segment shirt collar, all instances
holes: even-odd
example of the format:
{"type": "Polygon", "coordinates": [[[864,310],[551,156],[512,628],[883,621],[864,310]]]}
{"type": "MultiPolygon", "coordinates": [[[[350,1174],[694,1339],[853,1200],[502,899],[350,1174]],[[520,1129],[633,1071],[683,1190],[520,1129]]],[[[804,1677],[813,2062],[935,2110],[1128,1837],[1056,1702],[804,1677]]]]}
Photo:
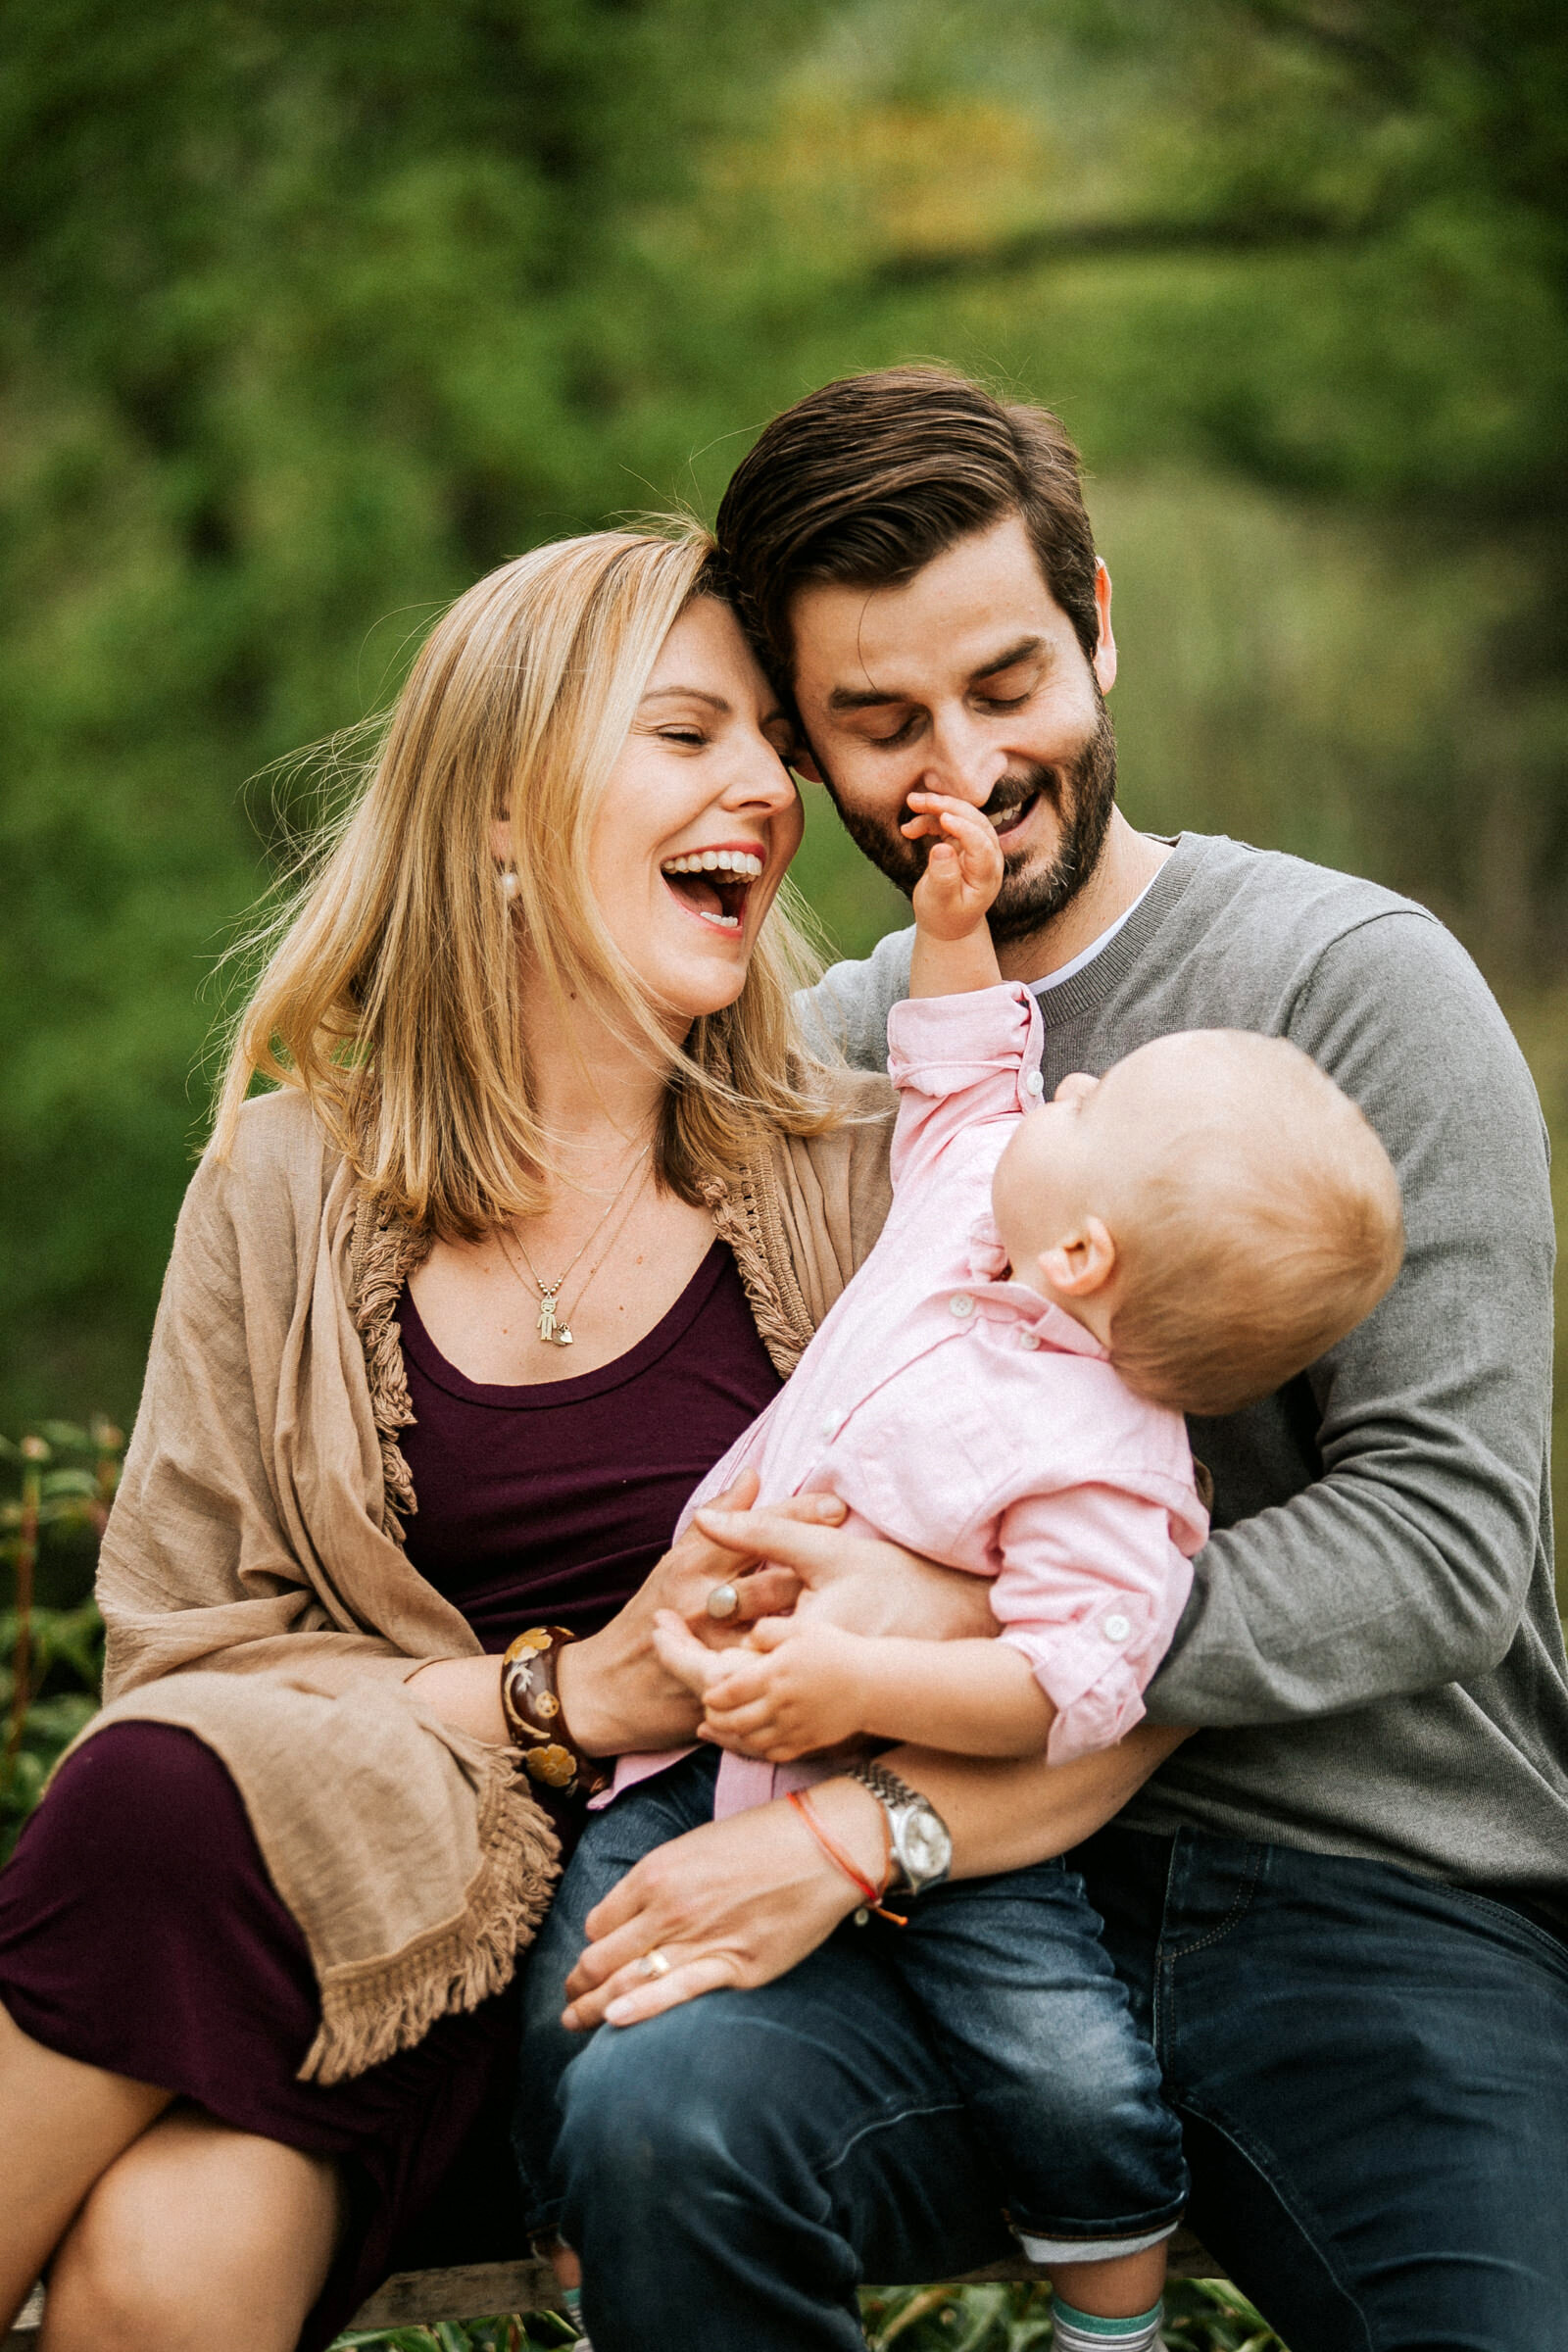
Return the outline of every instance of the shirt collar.
{"type": "Polygon", "coordinates": [[[987,1212],[974,1220],[968,1234],[967,1264],[970,1281],[988,1293],[988,1303],[1003,1304],[1013,1310],[1022,1324],[1036,1333],[1042,1343],[1059,1351],[1105,1359],[1108,1352],[1090,1332],[1055,1302],[1046,1299],[1029,1285],[1010,1279],[1007,1254],[993,1217],[987,1212]]]}

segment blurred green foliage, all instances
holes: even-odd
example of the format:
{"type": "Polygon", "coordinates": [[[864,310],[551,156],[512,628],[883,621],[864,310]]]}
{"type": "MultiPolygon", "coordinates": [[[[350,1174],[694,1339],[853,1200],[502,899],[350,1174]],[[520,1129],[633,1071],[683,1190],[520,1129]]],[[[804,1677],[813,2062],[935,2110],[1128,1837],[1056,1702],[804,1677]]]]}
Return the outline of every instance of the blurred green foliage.
{"type": "Polygon", "coordinates": [[[54,1762],[97,1708],[102,1670],[102,1624],[93,1601],[83,1595],[118,1481],[123,1437],[106,1421],[87,1429],[52,1421],[16,1442],[0,1436],[5,1491],[0,1494],[0,1562],[6,1570],[0,1613],[0,1863],[7,1857],[21,1825],[37,1801],[54,1762]]]}
{"type": "MultiPolygon", "coordinates": [[[[0,1426],[84,1399],[129,1414],[172,1219],[205,1113],[201,1052],[219,1007],[203,978],[305,805],[289,782],[247,784],[282,755],[385,704],[432,612],[477,573],[535,540],[681,498],[707,510],[766,415],[833,371],[934,353],[1059,407],[1088,453],[1096,516],[1118,585],[1125,800],[1138,822],[1217,827],[1376,873],[1435,905],[1549,1039],[1568,949],[1563,753],[1568,734],[1565,213],[1568,30],[1555,0],[178,0],[136,17],[100,0],[49,0],[0,29],[0,854],[5,877],[0,1054],[0,1426]]],[[[844,946],[859,949],[900,913],[815,795],[801,877],[844,946]]]]}
{"type": "MultiPolygon", "coordinates": [[[[912,349],[936,349],[1057,403],[1102,470],[1096,511],[1123,590],[1128,806],[1148,822],[1217,824],[1383,872],[1442,906],[1505,975],[1553,969],[1561,953],[1562,512],[1564,42],[1558,12],[1531,5],[1250,4],[760,6],[739,25],[711,0],[228,8],[180,0],[138,22],[92,0],[10,18],[0,313],[9,467],[3,559],[7,1024],[0,1158],[11,1214],[0,1271],[1,1414],[91,1393],[126,1410],[203,1092],[189,1077],[214,1008],[197,984],[293,811],[243,786],[268,760],[383,702],[431,611],[477,572],[532,540],[679,495],[709,504],[753,426],[805,383],[912,349]]],[[[847,945],[861,945],[894,911],[819,818],[803,876],[847,945]]]]}

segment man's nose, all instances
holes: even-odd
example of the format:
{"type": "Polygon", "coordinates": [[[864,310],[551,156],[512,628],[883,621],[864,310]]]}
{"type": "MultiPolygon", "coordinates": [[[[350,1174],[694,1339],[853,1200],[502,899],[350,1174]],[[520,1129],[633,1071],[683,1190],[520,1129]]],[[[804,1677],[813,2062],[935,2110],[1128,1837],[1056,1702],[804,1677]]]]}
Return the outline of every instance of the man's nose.
{"type": "Polygon", "coordinates": [[[982,808],[1007,768],[1007,751],[995,743],[988,731],[962,716],[939,721],[934,727],[918,788],[958,798],[982,808]]]}

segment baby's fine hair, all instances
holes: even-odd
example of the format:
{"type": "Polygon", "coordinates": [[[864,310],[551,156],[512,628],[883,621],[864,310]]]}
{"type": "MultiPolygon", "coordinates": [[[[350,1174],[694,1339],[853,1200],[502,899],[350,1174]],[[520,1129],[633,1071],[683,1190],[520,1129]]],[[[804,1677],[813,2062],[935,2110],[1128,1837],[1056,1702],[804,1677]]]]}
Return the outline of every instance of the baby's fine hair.
{"type": "Polygon", "coordinates": [[[1131,1388],[1156,1401],[1200,1417],[1230,1413],[1274,1392],[1325,1353],[1366,1316],[1391,1287],[1403,1259],[1403,1230],[1398,1183],[1385,1149],[1361,1111],[1304,1053],[1286,1040],[1215,1029],[1165,1039],[1144,1052],[1179,1054],[1186,1065],[1156,1151],[1137,1154],[1136,1200],[1118,1240],[1123,1293],[1110,1332],[1110,1357],[1131,1388]]]}

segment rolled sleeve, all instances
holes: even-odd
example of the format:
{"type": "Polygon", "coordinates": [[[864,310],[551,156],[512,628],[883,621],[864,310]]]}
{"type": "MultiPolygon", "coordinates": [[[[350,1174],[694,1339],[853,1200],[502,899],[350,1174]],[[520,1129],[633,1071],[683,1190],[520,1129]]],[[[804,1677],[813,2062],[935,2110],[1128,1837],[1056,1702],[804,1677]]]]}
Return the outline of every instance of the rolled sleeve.
{"type": "Polygon", "coordinates": [[[1048,1762],[1064,1763],[1113,1744],[1145,1714],[1143,1691],[1163,1655],[1184,1608],[1192,1581],[1192,1565],[1173,1539],[1169,1509],[1156,1498],[1109,1487],[1084,1486],[1019,1499],[1004,1512],[999,1534],[1002,1561],[991,1595],[1003,1638],[1025,1655],[1055,1711],[1047,1747],[1048,1762]]]}
{"type": "Polygon", "coordinates": [[[1038,1105],[1044,1088],[1040,1070],[1044,1031],[1037,1000],[1021,984],[1009,983],[957,996],[906,1000],[893,1006],[888,1018],[889,1072],[899,1093],[899,1108],[892,1148],[892,1175],[895,1188],[921,1174],[958,1133],[990,1118],[1013,1117],[1038,1105]]]}

